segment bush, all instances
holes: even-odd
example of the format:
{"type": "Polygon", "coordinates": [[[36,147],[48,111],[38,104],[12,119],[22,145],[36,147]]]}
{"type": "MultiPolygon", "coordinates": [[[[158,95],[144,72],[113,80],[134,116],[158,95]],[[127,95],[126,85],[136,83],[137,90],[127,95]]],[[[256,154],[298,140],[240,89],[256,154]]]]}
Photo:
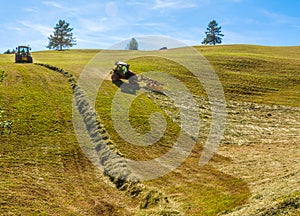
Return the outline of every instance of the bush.
{"type": "Polygon", "coordinates": [[[0,107],[0,135],[9,134],[11,133],[12,125],[14,123],[10,120],[4,120],[3,122],[4,114],[3,116],[4,112],[2,109],[2,107],[0,107]]]}
{"type": "Polygon", "coordinates": [[[5,72],[2,70],[0,70],[0,82],[4,81],[3,80],[6,76],[5,72]]]}
{"type": "Polygon", "coordinates": [[[2,54],[14,54],[16,51],[14,49],[12,50],[9,49],[2,54]]]}

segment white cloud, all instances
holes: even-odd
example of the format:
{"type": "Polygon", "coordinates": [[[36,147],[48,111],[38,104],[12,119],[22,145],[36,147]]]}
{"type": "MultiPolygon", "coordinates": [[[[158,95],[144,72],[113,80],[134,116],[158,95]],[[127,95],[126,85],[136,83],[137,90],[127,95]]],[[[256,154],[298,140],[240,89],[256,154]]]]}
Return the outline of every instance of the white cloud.
{"type": "Polygon", "coordinates": [[[85,6],[83,5],[76,5],[76,7],[72,5],[72,6],[65,4],[61,4],[60,2],[50,1],[44,1],[41,3],[45,5],[49,8],[46,8],[51,11],[56,12],[60,14],[61,17],[62,13],[64,16],[77,16],[81,13],[80,12],[84,10],[85,6]],[[48,7],[53,7],[56,9],[54,10],[48,7]],[[60,10],[57,10],[58,9],[60,10]]]}
{"type": "Polygon", "coordinates": [[[9,30],[18,31],[22,31],[22,28],[18,27],[13,27],[9,26],[5,29],[9,30]]]}
{"type": "Polygon", "coordinates": [[[157,27],[161,28],[166,26],[162,23],[160,22],[145,22],[143,23],[136,23],[133,25],[138,26],[142,26],[153,27],[157,27]]]}
{"type": "Polygon", "coordinates": [[[143,6],[147,5],[147,1],[132,0],[128,1],[125,3],[128,5],[143,6]]]}
{"type": "Polygon", "coordinates": [[[198,5],[193,2],[189,1],[177,0],[155,0],[154,5],[153,4],[152,9],[179,9],[188,8],[192,8],[197,6],[198,5]]]}
{"type": "Polygon", "coordinates": [[[61,9],[65,8],[60,4],[60,3],[52,1],[45,1],[41,3],[45,4],[43,5],[55,7],[61,9]]]}
{"type": "Polygon", "coordinates": [[[78,19],[78,21],[82,29],[82,31],[91,32],[105,32],[111,29],[112,28],[111,25],[106,22],[104,22],[108,19],[104,17],[105,18],[95,20],[87,19],[82,18],[78,19]]]}
{"type": "MultiPolygon", "coordinates": [[[[43,39],[41,39],[26,41],[22,44],[31,45],[29,46],[33,48],[31,49],[35,49],[35,47],[40,47],[37,49],[42,50],[44,50],[46,47],[48,43],[49,42],[47,38],[43,39]],[[41,48],[42,47],[44,48],[41,48]]],[[[39,51],[37,50],[32,50],[35,51],[39,51]]]]}
{"type": "Polygon", "coordinates": [[[300,18],[296,17],[288,16],[284,14],[277,13],[266,10],[261,10],[261,13],[266,17],[277,23],[285,24],[289,23],[293,24],[297,22],[299,23],[300,22],[300,18]]]}
{"type": "Polygon", "coordinates": [[[48,37],[52,31],[52,28],[40,24],[34,23],[30,21],[19,21],[19,23],[26,27],[36,31],[43,35],[43,36],[47,36],[48,37]]]}
{"type": "Polygon", "coordinates": [[[32,13],[37,13],[38,11],[38,9],[33,7],[31,8],[24,8],[21,10],[32,13]]]}

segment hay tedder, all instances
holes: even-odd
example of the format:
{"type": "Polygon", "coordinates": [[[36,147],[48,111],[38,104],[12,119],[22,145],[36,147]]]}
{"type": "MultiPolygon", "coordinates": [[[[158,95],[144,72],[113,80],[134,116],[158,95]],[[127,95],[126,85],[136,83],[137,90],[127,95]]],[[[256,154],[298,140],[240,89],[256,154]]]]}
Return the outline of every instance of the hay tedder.
{"type": "Polygon", "coordinates": [[[33,61],[32,57],[30,53],[31,48],[28,46],[18,46],[17,48],[16,46],[15,59],[15,63],[32,63],[33,61]]]}
{"type": "Polygon", "coordinates": [[[138,76],[132,71],[128,69],[130,65],[124,62],[118,61],[117,61],[114,68],[110,73],[112,74],[111,78],[113,83],[120,88],[122,92],[131,93],[131,94],[135,94],[137,90],[144,89],[148,91],[150,91],[166,95],[166,93],[163,88],[164,84],[150,78],[144,76],[142,75],[138,76]],[[129,81],[125,82],[120,79],[124,79],[129,81]]]}

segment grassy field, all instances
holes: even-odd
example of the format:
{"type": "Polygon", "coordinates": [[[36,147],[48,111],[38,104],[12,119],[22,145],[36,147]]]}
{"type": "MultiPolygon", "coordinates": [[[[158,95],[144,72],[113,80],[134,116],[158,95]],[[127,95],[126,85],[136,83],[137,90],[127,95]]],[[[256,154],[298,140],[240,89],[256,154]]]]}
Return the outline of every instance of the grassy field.
{"type": "Polygon", "coordinates": [[[13,130],[11,135],[1,136],[0,165],[1,174],[0,181],[1,192],[0,199],[1,205],[0,214],[17,215],[81,215],[108,214],[112,213],[116,215],[120,212],[126,214],[126,208],[134,205],[130,199],[105,182],[83,154],[77,143],[72,124],[72,93],[71,89],[63,76],[59,74],[36,65],[19,64],[15,65],[9,56],[1,55],[1,67],[7,75],[0,87],[1,104],[7,117],[13,121],[13,130]]]}
{"type": "MultiPolygon", "coordinates": [[[[21,214],[26,215],[38,214],[43,215],[151,215],[167,214],[161,206],[155,205],[145,209],[140,208],[143,197],[132,198],[119,190],[93,166],[83,153],[76,139],[72,122],[72,105],[73,93],[66,78],[56,72],[35,64],[15,64],[13,55],[0,55],[0,67],[7,75],[0,84],[0,105],[5,113],[4,117],[13,121],[12,133],[0,136],[0,214],[9,215],[21,214]]],[[[294,115],[300,105],[300,47],[271,47],[244,45],[228,45],[224,46],[202,46],[196,47],[208,60],[216,71],[223,86],[228,106],[228,124],[222,144],[226,146],[234,146],[242,140],[242,144],[262,144],[262,137],[250,128],[243,132],[239,128],[252,123],[263,127],[268,127],[275,122],[266,120],[265,116],[278,115],[282,124],[279,129],[290,122],[284,120],[286,116],[294,116],[297,125],[298,115],[294,115]],[[258,118],[264,111],[265,115],[261,121],[251,118],[251,113],[258,118]],[[254,104],[260,109],[257,113],[249,109],[254,104]],[[269,107],[275,106],[295,108],[279,108],[270,112],[269,107]]],[[[247,180],[223,167],[219,164],[235,164],[229,153],[235,154],[232,149],[215,156],[210,164],[201,167],[197,165],[202,148],[207,136],[211,115],[204,91],[195,79],[186,79],[190,73],[182,68],[178,74],[176,63],[150,57],[130,60],[132,70],[138,73],[148,70],[164,70],[174,74],[188,86],[198,100],[200,116],[204,118],[203,125],[204,134],[200,135],[196,145],[188,159],[176,170],[158,179],[142,183],[146,186],[162,191],[169,199],[174,209],[184,215],[212,215],[228,213],[250,201],[253,195],[253,191],[247,180]]],[[[167,119],[168,126],[165,134],[159,142],[150,147],[134,147],[122,139],[115,130],[110,117],[111,101],[117,88],[107,79],[101,87],[95,107],[117,149],[127,158],[143,160],[151,159],[164,153],[171,148],[179,129],[176,119],[176,109],[170,108],[169,114],[162,110],[162,106],[168,106],[164,97],[149,93],[135,100],[130,110],[131,124],[143,133],[150,130],[148,122],[149,114],[155,111],[161,111],[167,119]]],[[[78,78],[83,69],[100,50],[70,50],[61,52],[53,51],[33,52],[34,62],[45,63],[62,68],[78,78]]],[[[293,131],[287,132],[293,125],[282,130],[276,138],[268,137],[270,144],[278,142],[279,137],[286,138],[287,142],[299,143],[299,136],[295,135],[300,128],[295,127],[293,131]]],[[[294,161],[297,166],[299,160],[296,153],[294,161]]],[[[298,194],[293,191],[294,197],[298,194]]]]}

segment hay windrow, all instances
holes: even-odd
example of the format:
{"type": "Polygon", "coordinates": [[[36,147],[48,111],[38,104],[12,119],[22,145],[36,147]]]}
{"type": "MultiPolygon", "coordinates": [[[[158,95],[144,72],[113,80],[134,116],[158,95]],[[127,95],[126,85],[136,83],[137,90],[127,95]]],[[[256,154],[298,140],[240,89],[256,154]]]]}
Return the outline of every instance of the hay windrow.
{"type": "Polygon", "coordinates": [[[123,155],[114,148],[114,144],[101,121],[97,117],[97,113],[90,104],[84,92],[76,82],[72,74],[62,69],[52,65],[40,63],[34,63],[36,64],[57,72],[60,73],[67,78],[73,93],[76,106],[84,124],[87,132],[90,138],[92,149],[88,149],[88,151],[93,151],[93,158],[96,151],[98,157],[97,161],[100,162],[104,175],[108,176],[109,180],[114,183],[117,189],[125,192],[125,194],[133,198],[137,197],[141,200],[140,209],[152,209],[151,212],[157,214],[172,215],[177,215],[180,213],[172,207],[175,205],[171,203],[169,198],[162,192],[152,189],[146,187],[142,184],[137,176],[133,175],[127,167],[126,160],[120,156],[123,155]]]}

